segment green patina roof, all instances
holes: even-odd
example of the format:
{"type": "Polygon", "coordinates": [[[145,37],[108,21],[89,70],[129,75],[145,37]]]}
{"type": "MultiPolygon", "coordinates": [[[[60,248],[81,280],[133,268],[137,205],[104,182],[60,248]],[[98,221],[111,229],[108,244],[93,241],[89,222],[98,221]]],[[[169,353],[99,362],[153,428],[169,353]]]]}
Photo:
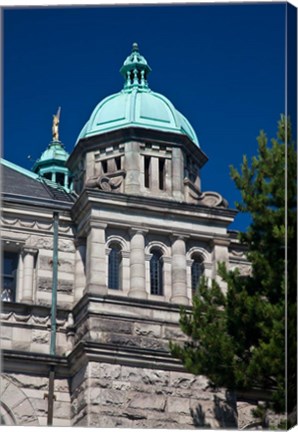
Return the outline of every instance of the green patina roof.
{"type": "Polygon", "coordinates": [[[47,167],[49,168],[57,166],[64,166],[69,156],[69,154],[64,148],[63,144],[59,141],[52,140],[48,146],[46,150],[42,153],[41,157],[37,160],[32,168],[33,172],[38,172],[41,167],[47,167]]]}
{"type": "Polygon", "coordinates": [[[193,142],[199,146],[198,140],[194,130],[188,121],[173,105],[166,97],[150,90],[147,79],[148,75],[151,70],[146,60],[139,52],[138,45],[133,43],[132,53],[128,56],[120,70],[125,80],[123,90],[104,99],[96,106],[88,121],[83,128],[79,135],[77,142],[81,139],[129,126],[133,126],[183,134],[188,136],[193,142]]]}

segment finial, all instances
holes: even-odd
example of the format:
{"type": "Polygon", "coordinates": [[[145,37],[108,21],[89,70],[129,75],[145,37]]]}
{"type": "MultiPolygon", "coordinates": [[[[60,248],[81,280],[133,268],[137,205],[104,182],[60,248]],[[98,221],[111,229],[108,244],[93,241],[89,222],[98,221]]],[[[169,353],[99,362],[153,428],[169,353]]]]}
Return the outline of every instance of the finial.
{"type": "Polygon", "coordinates": [[[132,88],[138,88],[143,90],[141,91],[150,91],[148,86],[147,77],[151,70],[145,58],[140,54],[138,45],[135,41],[132,46],[132,51],[130,55],[126,59],[121,67],[120,72],[123,76],[125,81],[124,86],[124,90],[132,91],[132,88]]]}
{"type": "Polygon", "coordinates": [[[137,42],[133,43],[132,48],[132,52],[137,51],[139,51],[139,48],[137,43],[135,43],[137,42]]]}
{"type": "Polygon", "coordinates": [[[59,129],[60,117],[61,107],[58,107],[57,113],[54,115],[53,116],[52,133],[52,137],[54,141],[59,141],[59,129]]]}

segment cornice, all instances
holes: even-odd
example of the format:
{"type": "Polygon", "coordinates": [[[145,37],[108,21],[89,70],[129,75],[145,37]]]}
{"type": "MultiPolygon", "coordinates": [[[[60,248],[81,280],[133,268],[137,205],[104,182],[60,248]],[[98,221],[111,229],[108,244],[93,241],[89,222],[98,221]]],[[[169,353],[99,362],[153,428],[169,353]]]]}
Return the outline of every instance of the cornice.
{"type": "Polygon", "coordinates": [[[71,170],[72,170],[77,159],[83,157],[88,152],[109,146],[122,144],[129,141],[135,141],[152,143],[152,141],[159,144],[167,146],[184,148],[189,153],[196,159],[201,169],[208,160],[208,158],[204,152],[185,135],[177,134],[173,132],[167,132],[139,127],[127,127],[125,128],[120,128],[117,130],[104,133],[86,138],[80,140],[71,153],[66,165],[71,170]]]}

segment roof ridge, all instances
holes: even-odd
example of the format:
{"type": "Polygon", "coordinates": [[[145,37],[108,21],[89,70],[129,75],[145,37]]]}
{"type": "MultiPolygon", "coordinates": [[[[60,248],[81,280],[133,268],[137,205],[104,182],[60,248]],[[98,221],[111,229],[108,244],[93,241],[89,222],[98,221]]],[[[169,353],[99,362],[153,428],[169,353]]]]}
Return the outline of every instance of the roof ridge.
{"type": "Polygon", "coordinates": [[[35,180],[41,181],[40,180],[40,176],[22,167],[3,158],[0,158],[0,162],[2,166],[3,165],[14,170],[35,180]]]}

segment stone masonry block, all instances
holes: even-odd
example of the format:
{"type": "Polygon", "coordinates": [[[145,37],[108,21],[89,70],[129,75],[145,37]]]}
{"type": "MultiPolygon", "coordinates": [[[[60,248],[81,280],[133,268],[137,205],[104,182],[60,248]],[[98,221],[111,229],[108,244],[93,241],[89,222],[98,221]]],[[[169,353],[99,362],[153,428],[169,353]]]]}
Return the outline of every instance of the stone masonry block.
{"type": "Polygon", "coordinates": [[[108,379],[113,380],[119,378],[121,373],[121,367],[120,365],[108,364],[99,364],[93,363],[92,366],[91,372],[91,376],[96,376],[104,379],[108,379]]]}
{"type": "Polygon", "coordinates": [[[12,338],[12,327],[5,325],[1,324],[0,334],[1,340],[1,341],[6,340],[11,340],[12,338]]]}
{"type": "Polygon", "coordinates": [[[141,370],[140,373],[142,381],[146,384],[168,386],[170,378],[169,373],[168,371],[153,370],[149,369],[144,369],[146,370],[141,370]]]}
{"type": "Polygon", "coordinates": [[[96,331],[97,330],[108,332],[128,334],[132,334],[133,324],[133,323],[128,321],[122,320],[113,320],[105,319],[101,317],[97,317],[99,318],[91,318],[89,322],[90,322],[90,327],[91,329],[96,331]]]}
{"type": "Polygon", "coordinates": [[[157,395],[153,398],[152,395],[143,395],[139,393],[135,393],[137,394],[130,396],[132,397],[130,402],[129,403],[129,408],[134,408],[148,410],[164,411],[165,410],[166,402],[166,397],[157,395]]]}
{"type": "Polygon", "coordinates": [[[49,345],[50,337],[50,333],[46,329],[42,330],[38,329],[33,329],[32,332],[32,342],[38,343],[41,344],[45,344],[49,345]]]}
{"type": "Polygon", "coordinates": [[[188,398],[184,398],[170,397],[167,402],[167,407],[169,413],[177,413],[190,414],[190,402],[188,398]]]}
{"type": "Polygon", "coordinates": [[[21,391],[16,391],[16,387],[14,384],[10,383],[7,387],[2,395],[2,400],[6,399],[5,400],[6,405],[10,407],[12,409],[20,404],[26,400],[26,395],[21,391]]]}
{"type": "Polygon", "coordinates": [[[70,417],[70,403],[61,401],[55,401],[54,404],[54,417],[56,418],[69,419],[70,417]]]}
{"type": "Polygon", "coordinates": [[[140,323],[135,323],[134,330],[137,335],[141,336],[145,336],[155,338],[160,338],[161,336],[161,325],[150,324],[140,323]]]}

